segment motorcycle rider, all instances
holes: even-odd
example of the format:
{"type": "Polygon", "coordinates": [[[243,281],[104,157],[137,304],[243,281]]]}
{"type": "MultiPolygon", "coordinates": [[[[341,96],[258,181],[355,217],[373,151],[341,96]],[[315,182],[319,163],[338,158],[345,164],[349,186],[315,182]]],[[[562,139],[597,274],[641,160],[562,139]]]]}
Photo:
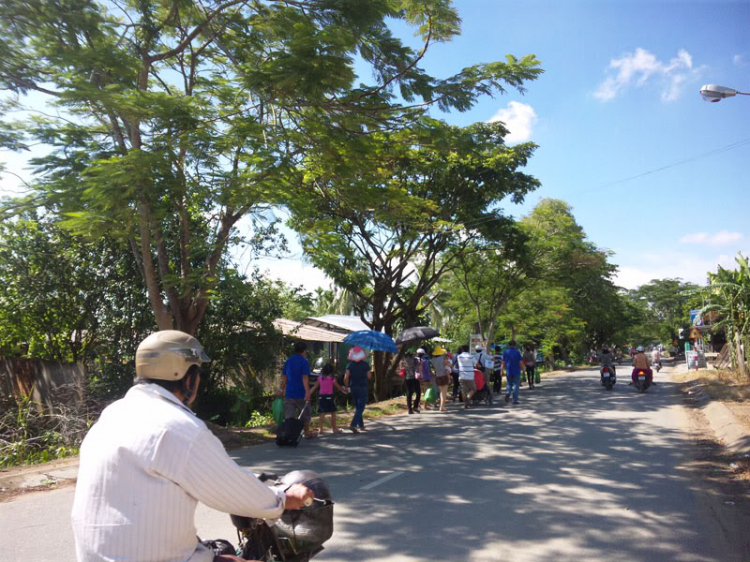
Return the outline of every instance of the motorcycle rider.
{"type": "Polygon", "coordinates": [[[661,364],[661,352],[658,346],[652,350],[651,357],[651,363],[654,367],[658,365],[658,369],[661,369],[662,365],[661,364]]]}
{"type": "Polygon", "coordinates": [[[636,383],[637,372],[641,370],[645,372],[646,377],[649,384],[653,384],[653,372],[650,367],[648,358],[645,354],[644,346],[638,346],[636,349],[636,353],[633,359],[632,384],[636,383]]]}
{"type": "Polygon", "coordinates": [[[616,380],[616,371],[614,363],[614,358],[609,349],[607,345],[602,347],[601,360],[600,379],[604,385],[602,374],[604,366],[609,367],[610,372],[612,373],[612,377],[616,380]]]}
{"type": "Polygon", "coordinates": [[[136,348],[136,382],[123,398],[108,406],[84,439],[80,452],[80,465],[72,513],[72,520],[78,561],[127,560],[131,562],[159,562],[164,561],[203,562],[240,560],[232,555],[216,555],[196,538],[194,515],[198,501],[222,512],[256,518],[278,518],[285,509],[298,509],[314,498],[307,486],[296,484],[284,490],[270,488],[237,464],[228,456],[222,444],[189,408],[195,399],[201,378],[200,366],[210,360],[196,338],[180,331],[166,330],[151,334],[136,348]]]}

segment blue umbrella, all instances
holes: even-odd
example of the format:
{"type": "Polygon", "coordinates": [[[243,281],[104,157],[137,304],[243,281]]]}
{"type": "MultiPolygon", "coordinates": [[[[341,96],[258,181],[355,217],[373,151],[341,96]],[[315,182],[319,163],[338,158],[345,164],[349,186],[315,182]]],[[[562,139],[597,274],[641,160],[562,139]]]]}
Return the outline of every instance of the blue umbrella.
{"type": "Polygon", "coordinates": [[[344,338],[343,342],[352,345],[358,345],[364,348],[376,351],[384,351],[394,353],[398,352],[396,345],[391,336],[381,332],[370,330],[364,330],[351,333],[344,338]]]}

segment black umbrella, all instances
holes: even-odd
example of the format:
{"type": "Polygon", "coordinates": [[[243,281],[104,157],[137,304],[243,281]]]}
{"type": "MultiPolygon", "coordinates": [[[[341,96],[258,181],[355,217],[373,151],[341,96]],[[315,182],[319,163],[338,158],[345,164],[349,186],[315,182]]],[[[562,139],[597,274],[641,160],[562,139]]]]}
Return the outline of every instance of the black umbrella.
{"type": "Polygon", "coordinates": [[[396,345],[405,345],[419,341],[430,339],[440,335],[438,331],[432,328],[423,326],[409,328],[405,330],[395,338],[396,345]]]}

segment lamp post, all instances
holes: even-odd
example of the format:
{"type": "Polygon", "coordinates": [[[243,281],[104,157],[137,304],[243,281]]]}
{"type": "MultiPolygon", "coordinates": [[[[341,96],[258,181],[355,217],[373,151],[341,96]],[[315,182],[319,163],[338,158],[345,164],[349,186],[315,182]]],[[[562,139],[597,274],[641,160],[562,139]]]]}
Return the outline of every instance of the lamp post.
{"type": "Polygon", "coordinates": [[[736,95],[750,95],[750,92],[741,92],[732,88],[712,84],[701,86],[700,93],[704,100],[708,102],[718,102],[725,98],[732,97],[736,95]]]}

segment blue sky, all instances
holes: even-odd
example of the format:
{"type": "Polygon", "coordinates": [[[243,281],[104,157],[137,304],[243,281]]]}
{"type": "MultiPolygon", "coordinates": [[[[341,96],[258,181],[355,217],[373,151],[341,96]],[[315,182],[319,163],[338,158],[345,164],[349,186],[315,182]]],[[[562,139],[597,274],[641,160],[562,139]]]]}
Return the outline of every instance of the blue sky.
{"type": "MultiPolygon", "coordinates": [[[[630,289],[653,278],[678,277],[700,283],[718,263],[730,267],[737,252],[750,253],[750,230],[748,226],[750,153],[750,135],[750,95],[708,104],[697,94],[702,84],[714,83],[750,92],[750,2],[620,1],[545,1],[455,0],[462,22],[462,35],[448,44],[434,45],[422,63],[427,72],[446,77],[473,63],[501,60],[507,54],[536,54],[546,72],[522,96],[515,91],[482,100],[470,113],[441,115],[449,122],[460,125],[501,117],[512,131],[511,141],[530,140],[540,145],[527,170],[541,180],[543,186],[522,205],[504,205],[507,213],[520,217],[543,197],[561,198],[572,205],[575,216],[593,242],[614,252],[612,261],[620,267],[618,282],[630,289]]],[[[292,259],[260,261],[271,274],[311,288],[326,283],[324,276],[296,260],[300,247],[292,243],[292,259]]],[[[412,45],[419,46],[404,27],[399,30],[412,45]]],[[[4,177],[2,187],[10,190],[15,182],[4,177]]],[[[18,162],[10,161],[11,169],[24,175],[18,162]]]]}
{"type": "Polygon", "coordinates": [[[611,260],[620,267],[619,282],[630,288],[654,278],[679,277],[701,283],[718,262],[730,266],[737,251],[750,249],[750,231],[746,217],[750,208],[750,192],[746,184],[750,167],[750,143],[709,156],[710,152],[750,138],[750,98],[738,97],[710,105],[697,94],[702,83],[715,83],[750,92],[750,2],[575,2],[511,2],[466,0],[455,2],[463,20],[463,35],[451,43],[434,48],[425,64],[428,71],[442,76],[468,64],[501,59],[507,52],[519,56],[533,52],[541,61],[546,73],[530,84],[524,97],[512,91],[501,97],[483,100],[470,113],[446,117],[459,125],[492,118],[500,113],[518,140],[530,140],[540,145],[527,170],[541,180],[543,186],[520,206],[507,206],[507,212],[519,216],[526,213],[543,197],[557,197],[573,205],[575,216],[593,242],[616,253],[611,260]],[[626,182],[615,182],[688,160],[682,164],[626,182]]]}

